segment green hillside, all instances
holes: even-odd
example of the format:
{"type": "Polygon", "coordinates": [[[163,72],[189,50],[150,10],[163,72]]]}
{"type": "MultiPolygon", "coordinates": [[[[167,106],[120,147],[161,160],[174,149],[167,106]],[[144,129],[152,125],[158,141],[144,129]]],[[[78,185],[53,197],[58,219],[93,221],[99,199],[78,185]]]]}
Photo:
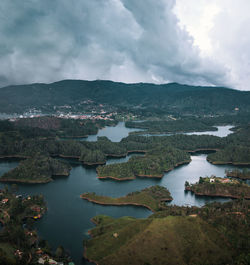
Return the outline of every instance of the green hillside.
{"type": "Polygon", "coordinates": [[[113,106],[135,108],[136,111],[148,109],[146,110],[157,113],[165,112],[180,113],[232,113],[236,107],[243,111],[249,111],[250,92],[245,92],[219,87],[204,87],[183,85],[175,83],[165,84],[160,85],[143,83],[129,84],[98,80],[96,81],[66,80],[48,84],[36,84],[11,86],[0,88],[0,112],[20,112],[35,107],[45,110],[53,110],[53,106],[60,106],[66,104],[73,106],[79,106],[83,100],[89,99],[99,103],[109,104],[113,106]]]}

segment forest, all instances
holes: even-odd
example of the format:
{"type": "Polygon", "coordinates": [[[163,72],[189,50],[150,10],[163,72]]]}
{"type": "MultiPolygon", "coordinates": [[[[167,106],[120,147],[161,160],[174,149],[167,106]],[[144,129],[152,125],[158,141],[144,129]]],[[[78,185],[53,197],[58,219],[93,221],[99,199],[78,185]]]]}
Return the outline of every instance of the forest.
{"type": "Polygon", "coordinates": [[[106,137],[99,137],[97,141],[93,142],[72,140],[62,140],[52,133],[49,138],[47,132],[51,132],[51,130],[35,127],[33,132],[28,129],[31,127],[18,127],[9,122],[1,122],[0,139],[0,157],[15,157],[24,159],[33,157],[37,154],[53,157],[58,157],[75,158],[87,165],[102,165],[106,163],[107,157],[121,157],[125,156],[130,152],[143,152],[146,154],[142,157],[133,157],[126,163],[111,165],[105,165],[97,169],[99,177],[127,178],[133,179],[137,176],[146,176],[161,177],[164,172],[173,168],[181,163],[185,163],[190,161],[190,155],[187,153],[203,150],[212,150],[217,152],[209,154],[207,158],[210,163],[225,164],[229,163],[238,164],[250,164],[250,151],[250,125],[239,125],[234,133],[222,138],[208,135],[191,135],[177,134],[169,136],[154,136],[150,137],[146,136],[131,135],[123,139],[119,142],[112,142],[106,137]]]}

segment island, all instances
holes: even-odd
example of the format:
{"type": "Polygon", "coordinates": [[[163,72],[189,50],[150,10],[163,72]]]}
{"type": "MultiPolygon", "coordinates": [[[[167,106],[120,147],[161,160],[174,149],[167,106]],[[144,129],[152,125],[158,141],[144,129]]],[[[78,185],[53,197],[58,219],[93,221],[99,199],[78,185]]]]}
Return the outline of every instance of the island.
{"type": "Polygon", "coordinates": [[[34,184],[43,183],[47,183],[53,181],[53,177],[60,176],[69,176],[71,168],[67,162],[62,161],[43,155],[38,155],[32,158],[29,158],[20,162],[18,166],[12,170],[6,173],[0,178],[0,182],[6,182],[29,183],[34,184]]]}
{"type": "Polygon", "coordinates": [[[142,190],[130,193],[123,197],[117,198],[112,198],[112,197],[96,195],[95,193],[85,193],[81,195],[81,198],[89,201],[95,203],[103,205],[129,205],[142,206],[147,208],[153,212],[155,212],[163,209],[166,208],[166,204],[163,202],[168,202],[173,200],[167,188],[157,185],[142,190]]]}
{"type": "Polygon", "coordinates": [[[226,172],[225,172],[228,178],[229,177],[238,178],[244,180],[249,180],[250,178],[250,171],[246,169],[241,170],[237,169],[233,169],[235,170],[226,170],[226,172]]]}
{"type": "Polygon", "coordinates": [[[200,177],[199,182],[198,182],[194,184],[189,184],[187,181],[185,184],[185,190],[193,192],[196,195],[201,196],[222,197],[235,198],[239,198],[250,199],[250,186],[244,183],[242,183],[237,180],[229,178],[221,178],[213,176],[209,177],[205,177],[205,178],[200,177]]]}
{"type": "Polygon", "coordinates": [[[85,247],[84,257],[93,262],[99,265],[123,265],[132,264],[139,265],[144,264],[165,265],[178,264],[182,265],[193,264],[212,264],[216,265],[225,264],[234,264],[240,261],[246,265],[250,248],[248,236],[250,231],[249,222],[249,211],[250,201],[245,201],[235,200],[224,204],[216,203],[208,204],[200,208],[196,207],[172,206],[168,206],[166,210],[159,211],[145,219],[138,219],[130,217],[122,217],[118,219],[102,215],[97,216],[92,219],[96,226],[88,232],[92,237],[84,243],[85,247]]]}

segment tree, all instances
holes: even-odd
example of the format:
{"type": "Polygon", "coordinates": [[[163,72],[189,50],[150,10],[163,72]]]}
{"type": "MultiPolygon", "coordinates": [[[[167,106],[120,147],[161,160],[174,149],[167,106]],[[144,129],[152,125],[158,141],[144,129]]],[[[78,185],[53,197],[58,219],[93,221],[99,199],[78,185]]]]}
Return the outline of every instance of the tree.
{"type": "Polygon", "coordinates": [[[63,257],[65,252],[63,247],[61,246],[59,246],[56,250],[55,254],[57,258],[62,258],[63,257]]]}
{"type": "Polygon", "coordinates": [[[204,180],[201,176],[199,179],[199,184],[205,183],[204,182],[204,180]]]}

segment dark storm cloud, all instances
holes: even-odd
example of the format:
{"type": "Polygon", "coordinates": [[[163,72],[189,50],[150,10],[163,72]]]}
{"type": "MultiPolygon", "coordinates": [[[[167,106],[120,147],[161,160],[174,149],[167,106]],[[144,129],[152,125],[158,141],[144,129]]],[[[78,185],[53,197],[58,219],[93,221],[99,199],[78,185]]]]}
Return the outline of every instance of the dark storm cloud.
{"type": "Polygon", "coordinates": [[[206,59],[201,59],[197,48],[193,48],[193,40],[186,32],[178,27],[178,21],[172,11],[175,1],[171,0],[102,0],[42,0],[0,0],[0,85],[40,82],[49,82],[67,78],[88,79],[109,79],[126,82],[167,82],[172,81],[195,84],[225,84],[225,69],[206,59]]]}

